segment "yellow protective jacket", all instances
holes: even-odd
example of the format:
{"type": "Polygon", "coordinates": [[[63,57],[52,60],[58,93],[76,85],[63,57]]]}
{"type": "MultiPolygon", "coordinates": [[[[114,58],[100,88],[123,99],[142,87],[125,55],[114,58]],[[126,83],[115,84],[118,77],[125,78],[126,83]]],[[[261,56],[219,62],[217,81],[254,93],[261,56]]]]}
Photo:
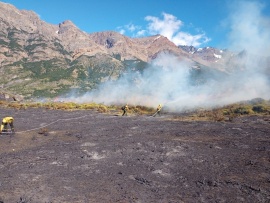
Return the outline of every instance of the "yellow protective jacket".
{"type": "Polygon", "coordinates": [[[160,111],[162,109],[162,105],[160,105],[162,104],[158,105],[157,110],[158,111],[160,111]]]}
{"type": "Polygon", "coordinates": [[[4,127],[4,125],[8,124],[12,124],[13,127],[13,121],[14,121],[13,117],[7,117],[3,118],[1,126],[1,130],[0,131],[1,133],[4,127]]]}
{"type": "Polygon", "coordinates": [[[126,105],[121,108],[123,111],[127,111],[128,109],[128,105],[126,105]]]}

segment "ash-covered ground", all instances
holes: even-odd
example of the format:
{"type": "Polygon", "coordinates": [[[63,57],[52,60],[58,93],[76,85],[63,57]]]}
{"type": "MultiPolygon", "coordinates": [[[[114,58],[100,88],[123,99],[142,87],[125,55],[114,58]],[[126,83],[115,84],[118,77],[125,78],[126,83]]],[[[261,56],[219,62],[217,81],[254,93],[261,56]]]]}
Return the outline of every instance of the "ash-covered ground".
{"type": "Polygon", "coordinates": [[[0,109],[1,116],[14,116],[16,133],[13,137],[6,134],[0,136],[0,202],[9,203],[112,203],[116,202],[123,203],[156,203],[233,202],[253,203],[258,202],[270,202],[270,118],[266,116],[259,116],[239,117],[230,122],[189,121],[174,120],[175,115],[165,114],[159,117],[154,117],[143,115],[130,115],[126,117],[119,116],[121,112],[114,114],[103,114],[88,110],[68,111],[37,109],[30,108],[25,110],[0,109]]]}

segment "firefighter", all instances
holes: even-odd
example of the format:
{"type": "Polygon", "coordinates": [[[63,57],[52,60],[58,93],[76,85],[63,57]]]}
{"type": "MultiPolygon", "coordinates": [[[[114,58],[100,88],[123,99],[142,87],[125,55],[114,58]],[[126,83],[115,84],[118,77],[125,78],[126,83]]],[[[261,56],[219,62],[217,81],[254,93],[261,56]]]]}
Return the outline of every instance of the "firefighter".
{"type": "Polygon", "coordinates": [[[125,116],[123,115],[127,116],[128,106],[128,104],[127,104],[121,108],[123,112],[122,116],[125,116]]]}
{"type": "Polygon", "coordinates": [[[160,115],[160,112],[162,108],[162,106],[163,105],[159,104],[156,111],[153,116],[154,118],[157,114],[160,115]]]}
{"type": "Polygon", "coordinates": [[[13,123],[14,121],[13,117],[7,117],[3,118],[1,126],[0,133],[5,132],[9,131],[8,130],[7,125],[8,127],[8,123],[11,129],[12,133],[15,133],[14,127],[13,123]]]}

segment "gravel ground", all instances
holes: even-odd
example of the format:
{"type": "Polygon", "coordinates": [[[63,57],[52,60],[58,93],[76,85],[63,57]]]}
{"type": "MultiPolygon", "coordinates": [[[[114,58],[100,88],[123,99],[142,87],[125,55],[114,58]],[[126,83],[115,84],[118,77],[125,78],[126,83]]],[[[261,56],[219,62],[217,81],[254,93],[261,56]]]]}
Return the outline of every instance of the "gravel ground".
{"type": "Polygon", "coordinates": [[[131,115],[126,117],[119,116],[121,112],[113,114],[102,114],[91,110],[71,111],[50,110],[29,108],[25,110],[5,109],[0,109],[2,118],[7,115],[15,118],[16,135],[0,134],[0,202],[9,203],[102,203],[152,203],[156,203],[233,202],[255,203],[260,202],[270,202],[270,116],[258,116],[240,117],[230,122],[191,121],[173,120],[174,115],[166,114],[156,117],[131,115]]]}

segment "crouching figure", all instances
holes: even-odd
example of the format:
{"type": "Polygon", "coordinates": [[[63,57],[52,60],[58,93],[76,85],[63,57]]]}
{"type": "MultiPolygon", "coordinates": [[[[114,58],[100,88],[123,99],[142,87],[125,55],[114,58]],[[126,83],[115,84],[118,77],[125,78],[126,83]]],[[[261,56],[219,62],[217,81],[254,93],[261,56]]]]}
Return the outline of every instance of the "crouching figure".
{"type": "Polygon", "coordinates": [[[8,132],[8,125],[10,126],[12,133],[15,133],[14,127],[13,123],[14,121],[13,117],[7,117],[3,118],[1,126],[0,133],[4,132],[8,132]]]}
{"type": "Polygon", "coordinates": [[[126,105],[121,108],[121,109],[123,112],[122,116],[127,116],[127,111],[129,110],[128,105],[127,103],[126,105]]]}

